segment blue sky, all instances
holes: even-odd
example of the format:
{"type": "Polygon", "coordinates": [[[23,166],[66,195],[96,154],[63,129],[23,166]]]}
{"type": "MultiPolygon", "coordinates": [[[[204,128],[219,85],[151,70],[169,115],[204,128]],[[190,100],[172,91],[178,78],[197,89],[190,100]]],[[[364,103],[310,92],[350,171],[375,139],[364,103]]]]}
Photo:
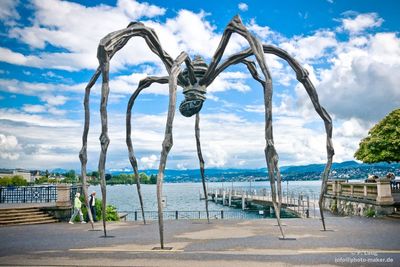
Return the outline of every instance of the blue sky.
{"type": "MultiPolygon", "coordinates": [[[[400,71],[399,6],[398,1],[226,1],[145,1],[123,0],[116,1],[2,0],[0,6],[0,168],[20,167],[34,169],[79,168],[78,154],[80,149],[83,120],[83,94],[85,86],[97,66],[96,51],[99,40],[110,32],[126,27],[130,21],[141,21],[156,31],[163,47],[174,59],[183,50],[193,57],[200,54],[208,63],[218,44],[225,26],[234,15],[239,14],[247,28],[263,42],[285,49],[307,69],[318,91],[321,103],[334,119],[334,131],[335,161],[351,160],[360,140],[367,135],[368,129],[392,110],[400,106],[399,79],[396,74],[400,71]]],[[[201,112],[201,135],[206,167],[256,168],[265,166],[264,149],[264,112],[262,90],[244,67],[232,66],[222,73],[208,89],[207,99],[201,112]]],[[[273,106],[275,144],[280,157],[280,165],[323,163],[326,159],[323,121],[317,116],[304,90],[287,64],[274,56],[265,55],[272,74],[274,87],[273,106]]],[[[109,132],[111,140],[106,168],[122,168],[130,166],[125,141],[125,113],[127,101],[141,79],[149,75],[165,75],[166,71],[160,61],[140,38],[134,38],[111,61],[109,116],[109,132]]],[[[140,168],[157,168],[165,124],[168,99],[168,86],[155,85],[144,91],[135,104],[133,120],[133,141],[140,168]]],[[[174,144],[167,164],[168,168],[198,168],[194,134],[194,118],[185,118],[177,112],[174,124],[174,144]]],[[[100,149],[99,84],[95,85],[91,99],[91,125],[88,150],[90,170],[96,168],[100,149]]],[[[228,56],[249,47],[244,39],[234,34],[224,55],[228,56]]],[[[178,88],[178,106],[182,98],[182,90],[178,88]]]]}

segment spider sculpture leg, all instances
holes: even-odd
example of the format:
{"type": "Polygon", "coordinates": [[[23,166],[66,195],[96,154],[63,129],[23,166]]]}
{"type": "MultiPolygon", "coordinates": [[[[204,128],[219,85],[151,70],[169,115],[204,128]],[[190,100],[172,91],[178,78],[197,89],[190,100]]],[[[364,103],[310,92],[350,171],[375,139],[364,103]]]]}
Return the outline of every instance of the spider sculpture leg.
{"type": "Polygon", "coordinates": [[[157,192],[158,214],[159,229],[160,239],[160,245],[161,249],[164,249],[164,232],[163,217],[162,194],[162,187],[167,158],[169,152],[173,145],[173,138],[172,133],[173,121],[175,113],[176,103],[176,90],[178,82],[178,77],[180,74],[180,66],[183,62],[190,63],[188,55],[186,53],[182,52],[176,59],[172,65],[169,77],[169,103],[167,119],[165,132],[160,159],[157,180],[157,192]]]}
{"type": "MultiPolygon", "coordinates": [[[[132,37],[137,36],[144,38],[151,51],[157,55],[165,65],[168,74],[173,63],[172,58],[163,50],[157,36],[154,31],[154,30],[145,26],[142,23],[134,22],[129,24],[127,28],[113,32],[105,36],[100,42],[98,47],[97,56],[100,64],[99,68],[102,75],[102,94],[100,111],[101,115],[102,131],[100,136],[101,150],[98,167],[99,171],[102,194],[103,220],[103,224],[104,236],[106,236],[106,217],[105,219],[106,195],[105,168],[106,157],[108,145],[109,144],[107,118],[107,103],[109,91],[109,64],[110,60],[115,53],[125,46],[125,45],[132,37]]],[[[81,159],[83,159],[82,163],[85,163],[86,157],[86,147],[87,137],[84,130],[83,141],[83,147],[81,151],[81,159]]],[[[187,84],[186,80],[182,79],[182,77],[177,77],[183,84],[187,84]]],[[[89,128],[89,124],[85,122],[85,130],[89,128]]],[[[85,109],[85,119],[89,118],[86,114],[87,109],[85,109]]],[[[86,174],[82,176],[86,178],[86,174]]],[[[88,90],[85,96],[88,95],[88,90]]]]}
{"type": "Polygon", "coordinates": [[[137,97],[143,89],[147,88],[154,82],[163,84],[168,83],[168,77],[147,77],[139,82],[138,88],[135,91],[130,98],[127,106],[126,119],[126,141],[129,153],[129,159],[133,169],[136,181],[137,189],[138,194],[141,207],[142,216],[144,225],[146,224],[143,201],[141,192],[140,181],[140,176],[139,176],[137,160],[134,153],[131,137],[131,114],[132,108],[137,97]]]}
{"type": "Polygon", "coordinates": [[[250,48],[258,63],[265,78],[264,89],[265,118],[266,122],[265,127],[265,135],[266,143],[265,152],[269,178],[271,187],[272,200],[276,215],[279,228],[283,238],[285,238],[280,219],[280,209],[282,197],[281,196],[281,180],[280,173],[278,170],[278,156],[274,147],[272,124],[272,80],[264,56],[262,43],[246,29],[239,16],[235,16],[229,23],[224,32],[221,40],[208,69],[202,80],[200,80],[199,84],[208,86],[213,80],[215,78],[216,68],[223,54],[232,33],[236,33],[244,37],[249,42],[250,48]],[[276,195],[275,187],[275,178],[277,183],[278,193],[276,195]],[[278,194],[278,204],[276,201],[276,197],[278,194]]]}
{"type": "MultiPolygon", "coordinates": [[[[84,126],[84,130],[82,136],[82,147],[80,151],[79,156],[81,163],[82,188],[85,200],[86,206],[89,207],[89,200],[87,190],[87,171],[86,167],[87,163],[87,139],[89,130],[90,122],[90,116],[89,101],[91,89],[96,82],[99,77],[101,73],[100,65],[96,70],[86,87],[85,90],[84,105],[85,113],[84,126]]],[[[110,60],[114,54],[118,51],[128,42],[129,38],[125,38],[118,41],[110,52],[110,60]]],[[[88,209],[88,213],[89,219],[91,223],[92,229],[94,228],[92,215],[90,209],[88,209]]]]}
{"type": "MultiPolygon", "coordinates": [[[[332,119],[319,102],[317,91],[308,76],[308,72],[292,57],[285,51],[279,48],[269,45],[263,45],[263,49],[264,53],[273,54],[288,62],[288,63],[295,72],[298,81],[302,83],[306,90],[313,104],[314,108],[324,122],[327,139],[326,141],[327,157],[327,163],[323,173],[322,174],[322,181],[321,190],[319,198],[319,205],[322,223],[324,230],[326,230],[323,212],[323,206],[324,194],[326,190],[327,182],[333,160],[334,150],[332,142],[332,119]]],[[[254,54],[250,48],[233,55],[224,61],[215,71],[214,77],[215,77],[230,65],[239,63],[246,58],[254,54]]],[[[213,78],[210,79],[212,83],[213,78]]]]}
{"type": "MultiPolygon", "coordinates": [[[[276,195],[276,191],[279,193],[278,194],[278,201],[276,206],[274,206],[277,218],[280,218],[280,213],[282,197],[281,193],[282,191],[281,184],[279,181],[277,184],[277,191],[275,188],[275,181],[270,180],[271,188],[271,192],[273,203],[277,201],[275,200],[274,202],[274,198],[276,195]]],[[[253,78],[259,82],[260,82],[264,89],[265,83],[259,76],[257,72],[256,66],[254,62],[246,59],[242,59],[240,62],[246,65],[253,78]]],[[[273,163],[274,163],[276,167],[277,177],[281,177],[280,174],[278,166],[278,160],[277,156],[273,159],[273,163]]],[[[275,154],[277,155],[277,153],[275,150],[275,154]]],[[[268,157],[267,153],[265,157],[268,157]]],[[[284,239],[284,235],[282,233],[283,237],[284,239]]]]}
{"type": "Polygon", "coordinates": [[[106,156],[109,143],[110,140],[108,136],[108,125],[107,106],[109,91],[109,56],[105,53],[98,56],[99,60],[102,74],[101,100],[100,108],[101,122],[101,133],[100,137],[101,149],[98,166],[99,171],[99,175],[101,178],[100,183],[101,187],[102,199],[102,213],[104,234],[105,238],[107,236],[106,227],[106,191],[105,170],[106,156]]]}
{"type": "Polygon", "coordinates": [[[198,158],[199,158],[200,170],[204,195],[206,212],[207,218],[208,223],[210,223],[208,205],[208,199],[206,183],[205,179],[204,168],[204,160],[202,155],[200,139],[200,129],[199,125],[200,121],[200,117],[199,113],[196,114],[195,125],[195,131],[196,143],[198,158]]]}
{"type": "MultiPolygon", "coordinates": [[[[97,68],[96,72],[92,77],[85,89],[84,105],[85,111],[84,130],[82,138],[82,142],[83,144],[79,156],[81,163],[82,188],[83,193],[85,200],[86,206],[89,207],[89,202],[87,188],[86,168],[87,162],[87,138],[89,130],[90,118],[89,103],[90,91],[93,86],[100,75],[100,68],[97,68]]],[[[94,229],[93,218],[90,209],[88,209],[88,214],[92,229],[94,229]]]]}

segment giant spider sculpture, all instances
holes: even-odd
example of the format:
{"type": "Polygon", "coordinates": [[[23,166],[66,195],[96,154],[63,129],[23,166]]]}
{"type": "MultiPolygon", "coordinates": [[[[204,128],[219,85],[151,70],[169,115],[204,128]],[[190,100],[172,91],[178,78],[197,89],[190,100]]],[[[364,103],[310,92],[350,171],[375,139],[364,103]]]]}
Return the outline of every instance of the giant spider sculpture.
{"type": "MultiPolygon", "coordinates": [[[[97,55],[99,66],[86,87],[84,100],[85,114],[85,121],[82,139],[83,143],[80,155],[84,194],[87,202],[86,174],[87,154],[87,140],[90,116],[89,107],[89,98],[91,89],[101,74],[102,78],[100,111],[101,115],[101,133],[100,137],[101,149],[98,168],[101,181],[103,224],[104,236],[107,236],[105,218],[106,193],[105,168],[107,149],[109,144],[107,114],[107,104],[109,92],[109,68],[111,59],[132,37],[137,36],[144,38],[151,51],[161,59],[168,73],[167,77],[148,77],[140,81],[138,87],[130,98],[127,108],[126,119],[126,141],[129,153],[129,157],[137,182],[138,193],[144,221],[143,201],[141,195],[137,161],[134,154],[131,137],[131,111],[135,100],[142,90],[154,83],[169,84],[169,102],[166,126],[158,170],[157,185],[158,218],[161,250],[164,248],[164,234],[162,196],[162,187],[167,158],[169,152],[173,144],[172,129],[176,106],[176,93],[178,85],[183,87],[184,99],[179,108],[182,115],[189,117],[196,115],[195,124],[195,135],[204,195],[207,196],[204,173],[204,161],[202,155],[200,142],[199,113],[206,98],[207,87],[212,83],[217,76],[229,66],[241,63],[245,64],[254,79],[262,85],[264,94],[265,116],[265,135],[266,145],[264,150],[267,164],[273,204],[279,228],[283,239],[285,238],[280,219],[280,213],[282,198],[281,176],[278,166],[278,155],[274,146],[272,123],[272,84],[271,75],[264,57],[264,53],[273,54],[287,61],[295,72],[298,81],[303,84],[311,100],[316,111],[324,122],[326,133],[327,164],[322,175],[322,184],[319,199],[320,213],[324,230],[326,230],[323,212],[323,200],[334,151],[331,139],[332,135],[332,121],[328,113],[320,104],[316,90],[308,76],[308,72],[293,58],[285,51],[279,48],[261,43],[243,24],[239,16],[235,16],[229,23],[224,31],[219,46],[208,66],[201,57],[196,57],[192,62],[189,56],[183,51],[174,61],[163,49],[154,30],[139,22],[131,22],[127,28],[110,33],[101,40],[98,48],[97,55]],[[233,32],[247,39],[250,47],[229,57],[220,64],[220,60],[233,32]],[[262,73],[262,78],[258,74],[255,62],[248,60],[249,56],[254,56],[262,73]],[[186,67],[182,72],[181,68],[183,62],[186,67]]],[[[93,227],[92,217],[89,210],[89,217],[93,227]]],[[[208,219],[208,208],[206,199],[206,210],[208,219]]]]}

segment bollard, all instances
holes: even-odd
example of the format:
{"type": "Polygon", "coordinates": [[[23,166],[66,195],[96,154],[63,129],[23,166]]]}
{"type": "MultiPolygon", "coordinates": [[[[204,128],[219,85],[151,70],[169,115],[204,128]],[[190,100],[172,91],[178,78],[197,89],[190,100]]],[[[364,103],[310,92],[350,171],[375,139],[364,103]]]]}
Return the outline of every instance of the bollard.
{"type": "Polygon", "coordinates": [[[178,210],[177,212],[176,210],[175,215],[176,220],[178,220],[178,210]]]}
{"type": "Polygon", "coordinates": [[[221,210],[221,219],[224,219],[224,212],[225,211],[221,210]]]}
{"type": "Polygon", "coordinates": [[[134,214],[135,221],[137,221],[138,220],[137,211],[135,211],[134,214]]]}

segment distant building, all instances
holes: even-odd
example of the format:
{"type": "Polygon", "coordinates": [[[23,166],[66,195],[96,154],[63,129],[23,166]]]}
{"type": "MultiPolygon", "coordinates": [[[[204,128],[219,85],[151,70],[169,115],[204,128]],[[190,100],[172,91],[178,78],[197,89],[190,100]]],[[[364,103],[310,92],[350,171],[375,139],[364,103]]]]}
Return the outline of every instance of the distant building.
{"type": "Polygon", "coordinates": [[[19,169],[0,169],[0,177],[12,177],[17,175],[22,177],[28,182],[34,182],[34,180],[31,175],[31,173],[29,170],[19,169]]]}
{"type": "Polygon", "coordinates": [[[32,170],[34,171],[30,171],[31,175],[31,177],[32,181],[36,181],[36,179],[38,179],[43,176],[45,175],[40,171],[38,170],[32,170]]]}

